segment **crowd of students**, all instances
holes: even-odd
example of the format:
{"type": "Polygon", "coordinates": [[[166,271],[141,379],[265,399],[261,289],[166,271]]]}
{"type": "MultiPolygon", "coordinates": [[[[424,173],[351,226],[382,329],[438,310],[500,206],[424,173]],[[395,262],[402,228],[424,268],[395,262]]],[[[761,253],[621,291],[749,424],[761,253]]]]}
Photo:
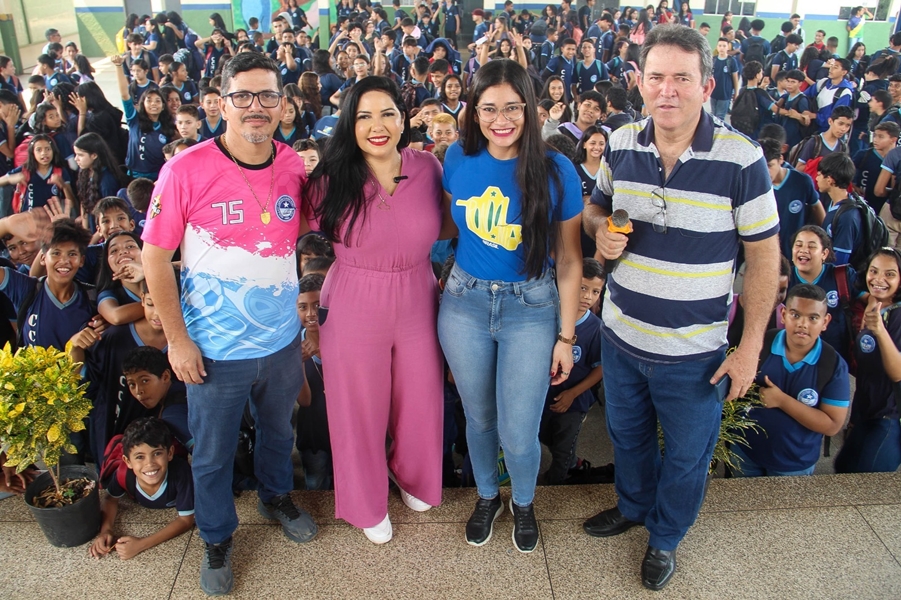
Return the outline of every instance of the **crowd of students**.
{"type": "MultiPolygon", "coordinates": [[[[167,338],[143,274],[141,231],[167,200],[152,190],[167,160],[200,142],[221,136],[227,129],[222,106],[276,108],[279,94],[222,93],[221,71],[240,52],[265,53],[277,64],[287,101],[273,138],[294,148],[313,182],[336,168],[319,162],[333,144],[353,144],[334,135],[344,102],[353,87],[373,75],[393,80],[409,119],[409,147],[434,154],[444,166],[444,190],[465,199],[466,219],[482,239],[460,255],[467,266],[480,265],[479,246],[502,247],[525,236],[506,207],[480,196],[483,171],[504,172],[514,187],[550,186],[562,195],[552,222],[561,233],[598,186],[612,134],[644,118],[641,43],[657,23],[698,27],[687,2],[621,10],[599,8],[593,0],[577,11],[565,0],[535,16],[508,1],[498,15],[474,10],[475,34],[465,63],[458,44],[462,13],[454,1],[418,5],[410,17],[396,0],[393,23],[380,5],[342,0],[330,40],[319,42],[295,0],[289,0],[264,33],[253,18],[247,30],[228,31],[218,14],[210,15],[211,34],[202,37],[173,12],[129,18],[121,34],[122,54],[112,57],[121,98],[111,103],[90,76],[94,70],[76,47],[50,32],[36,74],[29,79],[30,103],[8,57],[0,57],[0,230],[6,252],[0,270],[0,339],[16,344],[67,347],[82,367],[94,405],[87,434],[74,440],[79,453],[70,460],[95,460],[106,475],[103,530],[90,551],[97,557],[115,550],[123,559],[181,533],[193,524],[193,484],[188,460],[195,443],[188,422],[186,389],[166,360],[167,338]],[[461,130],[504,121],[512,129],[534,121],[541,136],[516,147],[528,171],[456,144],[461,130]],[[177,506],[177,519],[147,538],[114,537],[117,498],[127,494],[146,507],[177,506]],[[492,76],[517,63],[526,75],[522,89],[488,84],[478,73],[490,63],[492,76]],[[552,148],[552,165],[527,153],[552,148]]],[[[784,285],[760,359],[761,406],[750,413],[764,430],[738,449],[742,476],[812,474],[823,438],[840,432],[851,414],[847,438],[835,464],[838,472],[895,471],[901,463],[901,427],[894,390],[901,377],[901,253],[901,201],[893,191],[901,154],[896,148],[901,130],[901,33],[871,56],[859,40],[844,59],[834,54],[837,39],[806,41],[797,16],[786,22],[772,43],[761,38],[762,20],[734,28],[728,13],[715,48],[710,112],[760,144],[778,204],[784,285]],[[858,375],[852,403],[849,373],[858,375]]],[[[446,358],[442,481],[447,486],[469,481],[496,491],[475,509],[487,523],[466,536],[476,546],[486,542],[499,509],[495,471],[498,428],[514,484],[517,549],[530,552],[537,538],[517,511],[529,507],[538,467],[515,422],[497,413],[493,432],[461,431],[460,394],[469,419],[481,390],[469,371],[478,369],[472,337],[459,335],[481,306],[462,303],[462,289],[486,278],[460,269],[457,243],[435,243],[430,257],[447,303],[438,327],[446,358]]],[[[581,289],[578,297],[561,291],[564,352],[573,354],[548,378],[542,353],[530,380],[521,363],[496,375],[499,386],[527,382],[540,391],[534,428],[553,456],[543,480],[550,485],[572,482],[589,465],[575,455],[579,433],[603,376],[599,309],[608,272],[595,258],[595,240],[582,232],[580,264],[558,264],[559,285],[581,289]]],[[[320,349],[320,293],[335,258],[336,224],[318,213],[314,222],[327,235],[307,234],[296,243],[304,382],[297,409],[296,440],[307,489],[334,489],[335,418],[353,427],[348,407],[326,411],[326,371],[334,397],[360,393],[334,379],[349,366],[323,364],[320,349]]],[[[234,465],[234,492],[257,488],[251,456],[254,422],[247,412],[234,465]]],[[[353,336],[358,319],[377,319],[348,279],[342,335],[353,336]]],[[[196,284],[187,292],[200,318],[218,310],[223,290],[196,284]]],[[[547,251],[524,257],[530,285],[554,287],[543,275],[547,251]]],[[[544,239],[529,237],[527,247],[563,253],[563,241],[545,225],[544,239]]],[[[388,526],[365,528],[370,539],[381,544],[392,535],[388,526]]],[[[482,270],[517,282],[518,266],[482,270]]],[[[540,296],[544,291],[517,283],[510,292],[540,296]]],[[[430,505],[404,491],[406,503],[417,511],[430,505]]],[[[741,322],[741,296],[737,296],[729,318],[741,322]]],[[[522,338],[498,344],[523,353],[522,338]]],[[[499,395],[495,412],[513,412],[499,395]]],[[[223,204],[223,223],[238,216],[223,204]]],[[[555,314],[539,327],[558,327],[555,314]]],[[[333,281],[331,309],[339,306],[333,281]]]]}

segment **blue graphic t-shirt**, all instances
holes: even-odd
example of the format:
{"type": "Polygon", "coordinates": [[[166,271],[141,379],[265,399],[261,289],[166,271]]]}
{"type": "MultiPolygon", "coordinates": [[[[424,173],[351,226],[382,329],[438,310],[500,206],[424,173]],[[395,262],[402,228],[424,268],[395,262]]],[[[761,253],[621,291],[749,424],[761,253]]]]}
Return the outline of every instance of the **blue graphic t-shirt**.
{"type": "MultiPolygon", "coordinates": [[[[457,261],[463,270],[480,279],[512,282],[525,280],[525,255],[522,242],[521,207],[521,193],[515,177],[517,159],[501,160],[494,158],[485,148],[472,156],[464,156],[461,144],[453,144],[447,151],[444,164],[443,188],[451,195],[451,213],[460,233],[457,251],[457,261]]],[[[550,182],[551,222],[565,221],[578,215],[583,207],[581,182],[571,162],[559,153],[552,152],[553,159],[558,169],[562,190],[550,182]]]]}

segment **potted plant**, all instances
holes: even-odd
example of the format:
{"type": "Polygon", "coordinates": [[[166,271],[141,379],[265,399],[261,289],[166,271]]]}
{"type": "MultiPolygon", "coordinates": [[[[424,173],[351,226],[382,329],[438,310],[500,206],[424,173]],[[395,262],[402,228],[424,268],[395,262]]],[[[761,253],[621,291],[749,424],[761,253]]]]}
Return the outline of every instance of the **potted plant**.
{"type": "Polygon", "coordinates": [[[86,384],[82,384],[79,372],[80,363],[74,363],[67,353],[52,348],[28,347],[14,351],[8,343],[0,353],[0,443],[7,456],[6,466],[15,466],[19,472],[40,461],[49,469],[26,487],[25,501],[51,544],[60,547],[78,546],[89,541],[99,532],[101,517],[96,473],[84,466],[60,466],[61,455],[76,451],[70,440],[70,434],[85,429],[84,421],[91,409],[91,401],[85,397],[86,384]]]}

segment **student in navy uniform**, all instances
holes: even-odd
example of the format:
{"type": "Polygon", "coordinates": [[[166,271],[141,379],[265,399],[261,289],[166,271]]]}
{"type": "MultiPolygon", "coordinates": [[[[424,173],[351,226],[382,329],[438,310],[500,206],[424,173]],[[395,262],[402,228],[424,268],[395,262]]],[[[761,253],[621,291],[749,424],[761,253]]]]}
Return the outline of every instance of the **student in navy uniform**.
{"type": "Polygon", "coordinates": [[[75,161],[79,169],[75,189],[79,202],[82,220],[88,230],[92,232],[96,230],[96,225],[92,213],[94,208],[101,198],[115,196],[125,178],[108,145],[98,133],[85,133],[75,140],[74,147],[75,161]]]}
{"type": "MultiPolygon", "coordinates": [[[[609,138],[607,131],[599,125],[590,125],[583,133],[576,147],[576,157],[574,163],[581,182],[583,200],[587,202],[596,186],[596,182],[599,171],[605,167],[604,154],[609,138]]],[[[589,237],[583,230],[581,234],[581,248],[583,257],[594,257],[596,250],[596,242],[589,237]]]]}
{"type": "MultiPolygon", "coordinates": [[[[51,347],[62,350],[73,335],[95,322],[96,309],[86,292],[75,280],[76,271],[82,265],[90,234],[70,219],[59,219],[53,223],[50,240],[42,246],[40,260],[47,270],[47,279],[39,280],[7,267],[0,268],[0,291],[13,303],[17,311],[26,310],[21,335],[25,345],[32,346],[51,347]],[[30,306],[25,309],[22,305],[32,298],[30,306]]],[[[3,221],[5,226],[0,227],[0,234],[14,233],[28,238],[35,222],[29,215],[21,218],[9,217],[3,221]],[[19,231],[15,223],[23,225],[25,230],[19,231]]]]}
{"type": "Polygon", "coordinates": [[[303,389],[298,400],[300,406],[298,410],[296,446],[301,456],[307,490],[326,490],[333,489],[332,459],[324,385],[322,371],[323,367],[319,349],[318,309],[320,293],[325,276],[318,274],[307,274],[300,279],[297,309],[303,328],[303,366],[305,374],[303,389]]]}
{"type": "Polygon", "coordinates": [[[855,193],[864,198],[878,216],[887,199],[876,194],[877,183],[885,157],[896,146],[901,135],[901,128],[894,122],[884,122],[877,125],[873,137],[873,146],[860,151],[854,156],[853,160],[856,170],[853,182],[855,193]]]}
{"type": "MultiPolygon", "coordinates": [[[[847,106],[837,106],[828,120],[829,125],[826,131],[813,136],[807,141],[798,154],[796,167],[802,168],[805,163],[818,157],[824,158],[835,153],[846,153],[848,147],[844,140],[853,125],[853,110],[847,106]]],[[[818,189],[822,191],[818,183],[818,189]]]]}
{"type": "Polygon", "coordinates": [[[901,464],[901,425],[899,419],[897,381],[901,380],[901,318],[899,284],[901,269],[901,254],[893,248],[881,248],[869,261],[865,279],[869,296],[864,314],[862,329],[855,338],[854,355],[857,362],[856,387],[852,405],[849,429],[844,444],[835,461],[836,473],[873,472],[895,472],[901,464]]]}
{"type": "Polygon", "coordinates": [[[132,230],[121,230],[110,234],[103,244],[103,252],[99,261],[99,272],[96,280],[98,294],[97,301],[99,314],[111,325],[123,325],[137,321],[145,317],[144,311],[141,305],[141,297],[143,273],[141,257],[141,239],[132,230]]]}
{"type": "Polygon", "coordinates": [[[606,102],[603,96],[598,92],[591,90],[580,95],[575,121],[571,122],[560,122],[563,117],[565,107],[557,103],[549,112],[549,117],[541,128],[542,137],[546,139],[558,132],[570,138],[574,143],[578,143],[584,131],[589,127],[596,124],[606,112],[606,102]]]}
{"type": "Polygon", "coordinates": [[[204,116],[201,122],[201,128],[200,132],[202,139],[209,139],[217,137],[225,132],[228,123],[221,116],[218,101],[220,97],[220,92],[217,88],[209,87],[201,90],[202,105],[204,112],[204,116]]]}
{"type": "Polygon", "coordinates": [[[100,334],[92,327],[85,327],[71,336],[70,356],[74,361],[83,363],[83,376],[88,385],[87,395],[94,402],[90,418],[90,436],[92,452],[96,456],[103,456],[104,448],[113,436],[122,433],[132,421],[154,414],[135,399],[129,391],[122,367],[124,357],[129,351],[142,346],[151,346],[165,352],[168,343],[155,307],[145,284],[142,284],[141,308],[143,313],[142,318],[134,322],[108,328],[100,334]]]}
{"type": "Polygon", "coordinates": [[[835,349],[847,362],[851,358],[851,338],[850,325],[842,307],[842,300],[837,277],[843,277],[849,293],[848,304],[858,296],[854,283],[858,276],[850,265],[837,268],[835,264],[827,262],[832,253],[831,241],[823,228],[813,225],[805,225],[794,234],[792,249],[792,261],[794,266],[790,279],[790,286],[809,283],[816,285],[826,291],[826,301],[831,321],[830,325],[822,334],[822,339],[835,349]]]}
{"type": "Polygon", "coordinates": [[[737,59],[727,54],[731,43],[725,38],[719,38],[716,49],[717,54],[714,58],[713,67],[713,74],[716,84],[711,95],[713,115],[724,121],[729,110],[730,104],[734,99],[739,88],[738,75],[741,69],[737,59]]]}
{"type": "Polygon", "coordinates": [[[136,104],[140,99],[144,92],[149,89],[157,89],[159,86],[153,80],[149,79],[150,71],[149,63],[142,59],[136,59],[132,64],[130,68],[131,76],[131,80],[129,84],[129,90],[131,94],[132,101],[136,104]]]}
{"type": "Polygon", "coordinates": [[[127,352],[122,361],[122,369],[126,384],[131,395],[145,408],[166,423],[175,439],[190,453],[194,443],[188,424],[187,402],[185,386],[173,376],[166,354],[154,346],[140,346],[127,352]]]}
{"type": "Polygon", "coordinates": [[[282,113],[280,122],[274,133],[273,139],[291,146],[300,139],[306,137],[304,128],[298,123],[298,114],[296,106],[293,102],[286,102],[282,113]]]}
{"type": "Polygon", "coordinates": [[[178,92],[182,104],[190,104],[198,102],[198,88],[196,83],[189,78],[188,72],[186,66],[182,63],[177,61],[172,63],[169,72],[171,79],[168,85],[172,87],[178,92]]]}
{"type": "Polygon", "coordinates": [[[224,31],[217,27],[212,30],[210,37],[198,39],[194,44],[205,56],[204,76],[209,77],[215,76],[218,64],[224,56],[232,54],[231,43],[224,36],[224,31]]]}
{"type": "Polygon", "coordinates": [[[71,83],[71,79],[65,74],[56,70],[56,62],[54,58],[46,54],[42,54],[37,58],[39,73],[44,76],[46,90],[51,90],[60,83],[71,83]]]}
{"type": "Polygon", "coordinates": [[[573,365],[568,379],[560,384],[549,387],[539,430],[539,440],[548,447],[552,455],[552,462],[544,477],[547,485],[559,485],[563,483],[574,463],[578,436],[589,409],[596,399],[593,389],[603,378],[603,370],[601,363],[601,321],[591,310],[599,301],[602,295],[606,277],[603,266],[594,258],[584,258],[579,303],[579,316],[575,325],[577,341],[573,346],[573,365]]]}
{"type": "Polygon", "coordinates": [[[446,4],[442,6],[441,11],[445,20],[445,25],[444,29],[445,35],[444,37],[448,39],[456,46],[457,44],[457,35],[460,29],[461,21],[461,15],[459,7],[456,5],[455,0],[446,0],[446,4]]]}
{"type": "Polygon", "coordinates": [[[146,212],[150,202],[153,186],[153,181],[145,178],[137,178],[129,183],[127,187],[119,190],[115,196],[122,200],[128,208],[128,213],[130,218],[134,223],[134,231],[140,236],[143,231],[147,216],[146,212]]]}
{"type": "Polygon", "coordinates": [[[297,50],[293,43],[282,42],[277,49],[276,54],[276,61],[279,65],[279,70],[283,84],[297,84],[303,69],[303,61],[301,57],[296,56],[297,50]]]}
{"type": "Polygon", "coordinates": [[[742,73],[743,78],[746,83],[745,89],[754,91],[758,104],[758,115],[759,115],[757,127],[751,137],[756,140],[761,129],[768,124],[774,122],[773,115],[774,111],[777,110],[776,104],[764,89],[759,87],[764,77],[763,66],[756,61],[750,61],[743,66],[742,73]]]}
{"type": "Polygon", "coordinates": [[[812,475],[825,436],[835,436],[842,428],[848,413],[850,401],[850,386],[847,362],[819,338],[830,322],[824,290],[814,285],[802,283],[789,290],[782,312],[785,330],[772,330],[765,339],[760,371],[757,379],[764,408],[753,407],[747,415],[761,428],[745,430],[746,445],[736,443],[732,448],[737,456],[738,477],[812,475]],[[821,379],[820,370],[831,366],[830,377],[821,379]]]}
{"type": "Polygon", "coordinates": [[[785,92],[777,102],[778,108],[777,113],[780,117],[780,122],[785,131],[786,143],[789,149],[793,148],[803,140],[801,128],[805,123],[809,124],[810,120],[806,113],[810,111],[810,99],[800,90],[800,86],[804,79],[804,73],[797,69],[786,71],[784,79],[785,92]]]}
{"type": "Polygon", "coordinates": [[[595,89],[594,87],[598,82],[610,80],[609,73],[605,64],[600,60],[596,58],[596,51],[591,39],[584,39],[581,45],[582,55],[582,59],[575,64],[573,76],[573,95],[576,96],[584,92],[595,89]]]}
{"type": "Polygon", "coordinates": [[[108,493],[101,503],[102,521],[101,531],[91,546],[90,554],[97,559],[115,551],[121,559],[129,559],[146,550],[190,530],[194,524],[194,490],[191,468],[186,459],[175,455],[170,431],[160,419],[148,418],[135,422],[124,434],[122,440],[122,456],[114,459],[116,463],[123,461],[128,468],[125,474],[125,485],[121,486],[116,473],[104,484],[108,493]],[[114,531],[119,499],[126,494],[142,507],[154,509],[176,508],[177,516],[163,528],[146,537],[126,536],[114,536],[114,531]]]}
{"type": "Polygon", "coordinates": [[[822,195],[832,201],[822,225],[831,239],[837,265],[848,264],[855,251],[863,242],[863,226],[860,211],[856,210],[844,211],[837,222],[835,218],[842,203],[848,200],[847,189],[855,174],[854,164],[846,154],[834,152],[819,162],[816,183],[822,195]]]}
{"type": "Polygon", "coordinates": [[[569,104],[572,100],[572,88],[574,76],[576,47],[575,39],[570,38],[562,40],[561,47],[561,54],[550,59],[542,73],[543,78],[546,79],[553,74],[561,77],[564,84],[565,102],[569,104]]]}
{"type": "Polygon", "coordinates": [[[69,201],[74,201],[74,195],[71,189],[68,171],[65,167],[60,153],[51,137],[45,134],[38,134],[32,138],[28,145],[28,158],[23,166],[12,169],[5,175],[0,178],[0,186],[14,185],[21,194],[13,197],[13,211],[24,212],[46,206],[52,197],[64,197],[69,201]]]}
{"type": "Polygon", "coordinates": [[[772,182],[778,208],[780,227],[779,236],[782,255],[790,260],[792,256],[792,246],[795,233],[807,223],[821,224],[825,216],[825,211],[812,181],[807,175],[796,170],[783,160],[781,140],[761,138],[759,142],[766,160],[772,182]]]}
{"type": "MultiPolygon", "coordinates": [[[[116,69],[125,116],[129,132],[128,150],[126,160],[126,165],[132,177],[145,177],[155,181],[165,161],[161,150],[173,137],[174,133],[173,119],[160,90],[147,90],[137,106],[132,102],[124,74],[116,69]]],[[[122,57],[115,56],[110,60],[118,67],[121,63],[122,57]]]]}
{"type": "Polygon", "coordinates": [[[797,34],[789,34],[785,39],[785,48],[778,51],[772,59],[771,72],[766,74],[769,78],[774,79],[776,74],[781,71],[790,71],[798,68],[798,57],[796,53],[799,46],[803,44],[803,40],[797,34]]]}

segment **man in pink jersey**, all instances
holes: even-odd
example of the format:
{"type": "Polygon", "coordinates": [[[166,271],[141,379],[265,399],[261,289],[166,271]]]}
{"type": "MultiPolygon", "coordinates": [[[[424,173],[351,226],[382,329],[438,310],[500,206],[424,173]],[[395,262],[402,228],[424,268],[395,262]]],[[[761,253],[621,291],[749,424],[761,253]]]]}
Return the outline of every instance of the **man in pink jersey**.
{"type": "Polygon", "coordinates": [[[285,105],[278,68],[270,58],[254,53],[238,54],[223,70],[220,109],[228,124],[226,133],[179,154],[165,165],[154,189],[143,236],[145,274],[169,342],[168,356],[175,374],[188,385],[189,426],[194,437],[193,468],[197,527],[206,545],[200,576],[201,589],[209,595],[226,594],[233,588],[232,535],[238,524],[232,493],[232,472],[241,418],[248,400],[256,427],[255,472],[260,484],[258,510],[263,516],[281,521],[285,535],[297,543],[311,541],[318,529],[309,514],[295,506],[289,494],[293,486],[291,414],[302,385],[300,326],[295,307],[298,290],[295,262],[295,246],[301,222],[300,191],[305,175],[302,161],[289,147],[271,140],[285,105]],[[176,247],[181,249],[181,296],[170,264],[176,247]]]}

